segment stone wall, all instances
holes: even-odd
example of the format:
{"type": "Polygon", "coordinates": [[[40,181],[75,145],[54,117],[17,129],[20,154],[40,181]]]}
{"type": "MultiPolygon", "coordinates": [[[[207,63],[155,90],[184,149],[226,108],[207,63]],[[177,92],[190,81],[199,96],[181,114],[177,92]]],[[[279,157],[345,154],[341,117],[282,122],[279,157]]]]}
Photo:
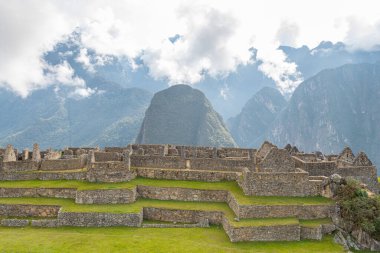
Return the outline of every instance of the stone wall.
{"type": "Polygon", "coordinates": [[[59,206],[47,205],[37,205],[17,204],[0,204],[0,216],[19,217],[55,217],[57,216],[60,209],[60,207],[59,206]]]}
{"type": "Polygon", "coordinates": [[[30,221],[26,219],[2,219],[0,223],[2,225],[0,226],[15,227],[24,227],[29,225],[30,221]]]}
{"type": "Polygon", "coordinates": [[[123,161],[119,162],[113,161],[115,162],[99,162],[91,163],[88,169],[87,174],[87,180],[91,182],[119,182],[130,181],[136,177],[136,173],[130,169],[128,164],[123,161]]]}
{"type": "Polygon", "coordinates": [[[237,213],[239,218],[269,218],[292,217],[296,217],[300,219],[315,219],[331,217],[335,210],[335,205],[240,205],[237,213]]]}
{"type": "Polygon", "coordinates": [[[104,152],[96,151],[98,152],[94,152],[95,160],[96,162],[100,162],[117,161],[122,161],[122,158],[121,153],[113,152],[104,152]]]}
{"type": "Polygon", "coordinates": [[[40,170],[47,171],[56,171],[69,170],[73,170],[82,169],[81,162],[80,158],[76,158],[72,159],[66,159],[46,160],[42,160],[40,170]]]}
{"type": "Polygon", "coordinates": [[[104,227],[119,226],[136,227],[140,227],[142,222],[142,213],[99,213],[91,212],[93,213],[79,212],[60,212],[58,215],[58,226],[66,226],[89,227],[104,227]]]}
{"type": "Polygon", "coordinates": [[[204,170],[225,171],[232,171],[241,172],[243,168],[254,168],[255,165],[253,160],[247,159],[225,159],[217,158],[215,159],[211,158],[199,159],[195,158],[191,158],[190,161],[190,168],[196,170],[204,170]]]}
{"type": "Polygon", "coordinates": [[[175,157],[153,156],[149,156],[131,155],[131,167],[135,167],[156,168],[177,169],[186,169],[186,160],[180,157],[175,157]]]}
{"type": "Polygon", "coordinates": [[[36,220],[31,220],[31,226],[34,227],[41,227],[50,228],[57,227],[58,225],[58,220],[56,219],[40,219],[36,220]]]}
{"type": "Polygon", "coordinates": [[[86,171],[68,172],[55,172],[40,171],[36,172],[29,172],[21,173],[23,172],[15,173],[1,173],[0,176],[0,180],[4,180],[8,181],[15,180],[85,180],[86,178],[86,171]]]}
{"type": "Polygon", "coordinates": [[[236,227],[232,226],[225,218],[223,222],[223,227],[229,237],[231,242],[248,241],[300,241],[300,228],[298,224],[293,225],[269,226],[258,226],[236,227]]]}
{"type": "Polygon", "coordinates": [[[299,157],[292,157],[296,163],[296,167],[300,168],[305,171],[309,173],[310,176],[325,176],[327,177],[333,174],[337,167],[335,162],[331,161],[310,162],[305,162],[298,158],[299,157]]]}
{"type": "Polygon", "coordinates": [[[138,185],[137,190],[139,197],[152,199],[167,200],[193,201],[219,202],[226,202],[228,193],[228,191],[220,190],[203,190],[186,188],[168,187],[162,187],[144,186],[138,185]]]}
{"type": "Polygon", "coordinates": [[[239,174],[235,172],[228,172],[208,171],[186,170],[177,170],[163,169],[141,168],[136,168],[137,176],[147,178],[157,179],[180,180],[190,180],[210,182],[225,181],[236,181],[239,176],[239,174]]]}
{"type": "Polygon", "coordinates": [[[259,171],[266,172],[295,172],[295,168],[296,169],[294,160],[291,157],[287,150],[283,149],[279,149],[276,147],[272,147],[269,152],[265,155],[265,157],[261,159],[260,163],[258,165],[259,171]]]}
{"type": "Polygon", "coordinates": [[[135,202],[136,198],[136,188],[131,189],[108,189],[94,190],[90,190],[78,191],[75,200],[76,204],[111,204],[126,203],[130,203],[135,202]]]}
{"type": "Polygon", "coordinates": [[[239,182],[245,194],[249,195],[266,196],[307,196],[309,192],[308,185],[308,173],[300,170],[296,172],[255,172],[243,171],[243,178],[239,182]]]}
{"type": "Polygon", "coordinates": [[[124,147],[105,147],[104,150],[106,152],[113,152],[122,153],[129,148],[126,146],[124,147]]]}
{"type": "Polygon", "coordinates": [[[45,197],[62,198],[66,198],[75,199],[76,195],[76,189],[68,188],[0,188],[0,198],[9,197],[45,197]]]}
{"type": "Polygon", "coordinates": [[[321,240],[323,235],[322,231],[322,227],[320,224],[319,226],[313,227],[309,227],[301,226],[301,234],[300,232],[301,239],[308,239],[317,240],[321,240]]]}
{"type": "Polygon", "coordinates": [[[39,164],[40,163],[29,160],[23,161],[4,162],[3,161],[2,167],[4,172],[8,172],[27,171],[34,171],[38,169],[39,168],[39,164]]]}
{"type": "Polygon", "coordinates": [[[143,218],[147,220],[165,221],[169,222],[190,223],[197,223],[207,218],[210,224],[221,224],[223,217],[223,212],[219,211],[212,211],[190,210],[185,210],[169,209],[161,208],[147,207],[143,207],[143,218]]]}
{"type": "Polygon", "coordinates": [[[139,150],[143,150],[144,154],[153,155],[164,156],[165,154],[165,150],[167,150],[166,145],[152,144],[133,144],[132,146],[133,154],[138,153],[139,150]]]}
{"type": "MultiPolygon", "coordinates": [[[[226,156],[224,157],[245,158],[251,158],[251,153],[252,149],[236,148],[221,148],[217,150],[222,154],[226,156]]],[[[256,152],[256,150],[253,150],[253,152],[256,152]]]]}
{"type": "Polygon", "coordinates": [[[368,188],[372,191],[377,193],[379,190],[377,178],[377,174],[376,167],[372,166],[358,166],[354,167],[347,167],[337,168],[335,172],[337,174],[341,175],[342,177],[346,177],[355,179],[367,185],[368,188]]]}

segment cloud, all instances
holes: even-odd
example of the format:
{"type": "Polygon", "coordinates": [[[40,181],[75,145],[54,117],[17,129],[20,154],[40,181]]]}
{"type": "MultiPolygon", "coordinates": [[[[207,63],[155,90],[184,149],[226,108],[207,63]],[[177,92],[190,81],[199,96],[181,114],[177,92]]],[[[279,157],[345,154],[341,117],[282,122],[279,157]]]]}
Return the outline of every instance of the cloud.
{"type": "Polygon", "coordinates": [[[247,64],[250,59],[250,53],[247,41],[240,41],[235,36],[238,29],[238,21],[230,14],[221,12],[213,8],[201,8],[197,6],[183,6],[178,13],[180,21],[184,23],[184,28],[180,36],[177,36],[175,41],[166,38],[162,43],[145,50],[141,57],[144,62],[149,68],[149,72],[155,79],[167,78],[171,84],[180,83],[194,84],[203,79],[205,73],[213,77],[224,76],[230,72],[235,70],[239,64],[247,64]]]}
{"type": "Polygon", "coordinates": [[[23,97],[27,96],[33,90],[46,87],[53,81],[62,81],[66,84],[78,84],[78,79],[71,80],[60,74],[67,69],[67,65],[58,66],[52,69],[43,59],[43,54],[52,49],[56,43],[63,39],[65,34],[71,33],[75,24],[66,18],[54,1],[26,1],[16,0],[11,2],[2,2],[0,5],[0,32],[1,36],[0,45],[0,85],[13,91],[23,97]],[[48,76],[44,73],[48,71],[48,76]]]}
{"type": "Polygon", "coordinates": [[[257,58],[263,61],[259,66],[259,70],[263,72],[266,76],[270,78],[275,82],[277,87],[282,94],[288,94],[292,93],[295,89],[303,80],[301,73],[297,69],[297,65],[293,62],[288,62],[285,53],[279,49],[274,50],[264,50],[258,51],[258,55],[257,58]]]}
{"type": "Polygon", "coordinates": [[[299,34],[299,27],[296,22],[291,22],[287,20],[286,20],[281,23],[281,24],[278,30],[277,29],[276,38],[280,45],[287,46],[293,46],[293,47],[297,45],[296,41],[299,34]]]}
{"type": "Polygon", "coordinates": [[[80,48],[79,53],[75,59],[75,61],[81,64],[82,64],[83,68],[87,70],[87,71],[91,73],[95,73],[96,71],[96,67],[99,66],[103,66],[107,64],[112,61],[112,57],[108,55],[92,54],[89,53],[87,48],[80,48]]]}
{"type": "Polygon", "coordinates": [[[379,49],[380,43],[380,21],[378,20],[374,22],[370,22],[352,16],[347,18],[347,22],[348,28],[344,41],[350,48],[352,50],[360,49],[364,50],[368,50],[379,49]]]}
{"type": "Polygon", "coordinates": [[[74,71],[67,61],[64,61],[63,63],[52,66],[46,65],[45,71],[44,84],[48,85],[49,84],[62,85],[68,87],[73,88],[72,94],[76,94],[78,96],[86,97],[94,93],[95,91],[87,87],[84,80],[76,76],[75,75],[74,71]]]}
{"type": "Polygon", "coordinates": [[[258,50],[257,59],[262,63],[258,69],[274,80],[282,92],[291,92],[302,79],[294,63],[288,62],[283,52],[277,49],[279,43],[295,46],[306,45],[313,47],[323,40],[335,42],[342,40],[354,49],[371,49],[380,42],[380,29],[378,13],[379,5],[377,0],[364,0],[360,3],[354,0],[347,0],[343,6],[339,1],[321,0],[315,3],[301,0],[278,1],[274,0],[261,1],[195,0],[164,1],[142,0],[120,0],[116,1],[96,0],[68,1],[52,0],[14,0],[0,2],[0,86],[11,90],[22,96],[26,96],[35,89],[43,88],[49,85],[71,85],[86,90],[86,85],[77,80],[74,74],[70,75],[69,64],[53,68],[45,63],[42,56],[74,31],[79,31],[81,51],[77,61],[90,71],[96,71],[96,65],[106,64],[109,57],[127,58],[133,68],[137,65],[134,59],[141,58],[148,67],[151,76],[158,79],[167,79],[171,84],[181,82],[195,84],[208,75],[221,79],[236,70],[237,66],[251,63],[249,48],[254,47],[258,50]],[[59,75],[60,71],[67,73],[68,80],[59,75]]]}

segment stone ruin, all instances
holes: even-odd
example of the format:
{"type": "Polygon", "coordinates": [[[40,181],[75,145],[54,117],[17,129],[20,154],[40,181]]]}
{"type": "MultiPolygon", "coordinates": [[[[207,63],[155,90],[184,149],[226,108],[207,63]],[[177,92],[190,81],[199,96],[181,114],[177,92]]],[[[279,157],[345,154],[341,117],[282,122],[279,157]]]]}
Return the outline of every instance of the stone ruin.
{"type": "Polygon", "coordinates": [[[245,194],[252,195],[299,196],[313,196],[322,195],[326,182],[326,178],[334,174],[359,180],[374,192],[378,192],[377,173],[376,169],[363,151],[356,156],[349,147],[345,147],[339,155],[332,155],[326,156],[319,152],[308,154],[299,152],[297,148],[288,144],[282,149],[267,141],[258,149],[198,147],[174,145],[160,145],[132,144],[125,147],[107,147],[103,149],[86,147],[82,148],[68,147],[61,151],[54,151],[50,149],[41,152],[38,144],[34,144],[32,153],[27,148],[20,154],[10,145],[1,153],[3,158],[0,167],[0,179],[5,180],[9,178],[16,180],[20,177],[34,179],[44,175],[35,173],[21,174],[19,172],[47,171],[52,178],[55,171],[61,171],[55,176],[62,178],[68,177],[95,182],[119,182],[131,180],[137,176],[185,180],[215,181],[226,180],[236,180],[242,188],[245,194]]]}
{"type": "MultiPolygon", "coordinates": [[[[191,180],[208,182],[225,181],[236,181],[246,196],[318,196],[331,197],[337,178],[353,178],[358,180],[372,192],[378,193],[377,170],[365,153],[361,152],[355,156],[347,146],[339,155],[324,155],[319,152],[309,154],[300,152],[296,147],[289,145],[282,149],[269,142],[264,142],[259,149],[200,147],[173,145],[157,145],[133,144],[123,147],[105,147],[104,149],[87,147],[68,147],[61,151],[46,150],[41,152],[38,144],[34,144],[32,153],[27,148],[20,154],[10,145],[0,151],[2,158],[0,165],[0,180],[77,180],[93,182],[127,182],[137,177],[172,180],[191,180]]],[[[173,226],[166,224],[142,225],[143,219],[183,222],[191,222],[184,227],[206,227],[210,224],[221,224],[231,241],[260,241],[314,239],[321,239],[323,234],[335,229],[326,225],[314,229],[302,227],[298,224],[286,226],[252,227],[234,227],[221,212],[185,210],[174,210],[144,207],[140,213],[127,214],[65,213],[56,206],[29,207],[14,207],[0,204],[0,216],[14,216],[15,212],[36,216],[44,213],[58,218],[50,220],[31,220],[32,226],[52,227],[63,226],[130,226],[134,227],[149,226],[158,227],[173,226]]],[[[0,188],[0,196],[53,196],[75,199],[76,204],[106,204],[131,203],[140,198],[168,200],[226,202],[236,215],[235,219],[287,217],[296,217],[302,219],[314,219],[332,217],[336,207],[332,205],[289,205],[240,205],[234,195],[225,190],[205,190],[137,185],[134,189],[103,189],[89,190],[67,189],[12,189],[0,188]]],[[[29,224],[28,220],[2,219],[1,225],[22,225],[29,224]]],[[[182,226],[175,223],[174,227],[182,226]]]]}

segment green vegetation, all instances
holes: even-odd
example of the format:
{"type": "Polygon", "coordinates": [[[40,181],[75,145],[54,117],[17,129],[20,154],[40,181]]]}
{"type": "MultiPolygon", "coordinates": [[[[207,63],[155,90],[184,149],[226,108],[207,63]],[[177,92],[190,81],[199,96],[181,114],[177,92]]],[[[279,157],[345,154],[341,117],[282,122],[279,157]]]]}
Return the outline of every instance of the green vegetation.
{"type": "Polygon", "coordinates": [[[75,188],[79,190],[108,189],[131,189],[138,185],[161,187],[175,187],[210,190],[227,190],[232,193],[241,205],[317,205],[332,204],[332,200],[322,197],[285,197],[269,196],[271,197],[263,196],[246,196],[236,182],[210,182],[188,181],[166,180],[162,180],[141,178],[137,178],[129,182],[115,183],[93,183],[81,181],[64,180],[48,181],[37,180],[27,181],[0,181],[0,187],[15,188],[39,188],[37,187],[46,188],[75,188]]]}
{"type": "Polygon", "coordinates": [[[341,216],[349,226],[346,227],[352,227],[352,229],[356,229],[360,228],[368,233],[376,239],[380,239],[380,199],[377,197],[369,197],[366,191],[360,187],[360,183],[354,180],[348,180],[347,182],[339,187],[337,194],[337,199],[341,209],[341,216]]]}
{"type": "Polygon", "coordinates": [[[284,218],[273,218],[247,219],[240,219],[240,221],[231,221],[231,225],[235,227],[254,226],[274,226],[279,225],[277,226],[284,225],[298,225],[300,221],[296,218],[288,217],[284,218]]]}
{"type": "Polygon", "coordinates": [[[333,221],[329,218],[323,218],[321,219],[317,219],[303,220],[299,220],[300,225],[304,227],[318,227],[319,225],[326,224],[331,224],[332,222],[333,221]]]}
{"type": "Polygon", "coordinates": [[[320,241],[310,240],[290,242],[251,242],[231,243],[223,230],[219,227],[214,226],[210,228],[123,228],[74,228],[70,227],[60,228],[35,228],[29,227],[20,229],[18,228],[8,228],[0,227],[0,252],[9,252],[28,253],[43,252],[52,253],[57,252],[61,253],[76,252],[99,252],[104,253],[111,252],[115,253],[122,252],[205,252],[215,252],[219,253],[226,252],[280,253],[309,253],[318,252],[341,253],[345,252],[340,245],[333,243],[332,236],[326,236],[320,241]]]}
{"type": "Polygon", "coordinates": [[[143,207],[158,207],[170,209],[189,210],[221,211],[225,213],[229,217],[233,218],[234,214],[233,212],[226,203],[210,202],[202,202],[170,201],[144,199],[140,199],[133,203],[127,204],[76,204],[73,199],[50,198],[0,198],[0,204],[22,204],[45,205],[56,205],[61,206],[63,211],[68,212],[97,212],[120,213],[139,213],[143,207]]]}

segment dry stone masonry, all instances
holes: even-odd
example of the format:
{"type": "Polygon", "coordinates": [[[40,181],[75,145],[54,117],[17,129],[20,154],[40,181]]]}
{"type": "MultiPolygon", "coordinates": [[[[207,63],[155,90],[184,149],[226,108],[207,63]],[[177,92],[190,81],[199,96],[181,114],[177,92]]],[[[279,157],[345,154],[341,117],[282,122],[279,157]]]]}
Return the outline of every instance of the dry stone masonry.
{"type": "MultiPolygon", "coordinates": [[[[125,147],[87,148],[68,147],[63,150],[52,150],[40,151],[38,144],[34,144],[32,153],[27,148],[20,154],[10,145],[0,151],[0,180],[8,181],[25,180],[78,180],[82,181],[116,183],[132,181],[137,177],[155,179],[204,181],[202,182],[235,181],[245,195],[252,196],[290,196],[299,197],[318,196],[331,197],[333,177],[355,178],[373,192],[378,193],[377,171],[365,153],[361,152],[355,156],[350,148],[346,147],[339,155],[324,155],[319,152],[308,154],[300,152],[297,148],[287,145],[283,150],[269,142],[264,142],[258,150],[254,149],[199,147],[172,145],[156,145],[132,144],[125,147]]],[[[68,212],[58,205],[0,204],[1,226],[22,226],[51,227],[69,226],[92,227],[124,226],[133,227],[206,227],[210,224],[217,224],[223,227],[231,241],[291,241],[305,239],[321,239],[323,234],[330,233],[335,229],[334,225],[326,224],[314,227],[305,227],[297,223],[288,225],[247,226],[238,224],[240,219],[258,219],[292,217],[296,219],[316,219],[333,217],[338,213],[334,204],[306,205],[301,204],[277,205],[242,204],[236,196],[227,189],[195,189],[187,187],[172,187],[141,185],[136,185],[130,188],[116,189],[91,189],[87,190],[72,188],[0,188],[0,198],[37,197],[64,198],[79,204],[130,204],[143,199],[150,199],[166,201],[221,202],[231,209],[234,218],[219,210],[184,210],[145,206],[139,212],[125,213],[90,212],[68,212]],[[150,220],[174,223],[143,224],[143,220],[150,220]]]]}

